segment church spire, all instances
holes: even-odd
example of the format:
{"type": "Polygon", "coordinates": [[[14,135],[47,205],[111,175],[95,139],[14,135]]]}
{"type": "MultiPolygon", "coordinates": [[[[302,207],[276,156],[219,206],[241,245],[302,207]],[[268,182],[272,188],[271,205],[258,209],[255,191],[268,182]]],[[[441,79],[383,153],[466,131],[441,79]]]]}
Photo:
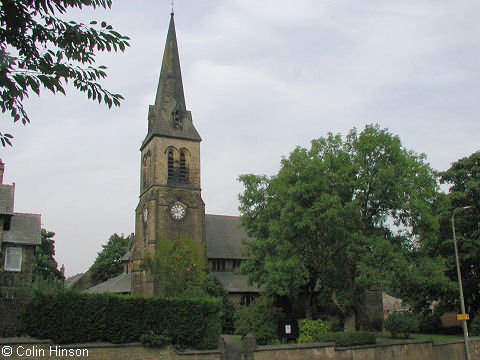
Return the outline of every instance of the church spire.
{"type": "Polygon", "coordinates": [[[190,111],[186,109],[178,49],[174,20],[174,14],[172,11],[166,41],[157,91],[154,105],[150,105],[148,117],[148,133],[141,147],[142,150],[154,136],[159,136],[173,138],[186,139],[196,141],[201,141],[201,137],[193,125],[190,111]]]}
{"type": "Polygon", "coordinates": [[[165,48],[155,102],[156,109],[164,107],[172,107],[176,103],[177,107],[185,112],[186,109],[181,72],[175,28],[173,11],[172,10],[165,48]]]}

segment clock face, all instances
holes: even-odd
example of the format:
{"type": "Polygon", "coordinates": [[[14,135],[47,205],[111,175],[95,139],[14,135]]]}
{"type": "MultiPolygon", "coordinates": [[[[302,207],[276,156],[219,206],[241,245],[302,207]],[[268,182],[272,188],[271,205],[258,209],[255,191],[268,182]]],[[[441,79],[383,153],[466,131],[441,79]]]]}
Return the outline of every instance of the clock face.
{"type": "Polygon", "coordinates": [[[186,210],[185,211],[185,207],[180,204],[175,204],[173,205],[172,205],[170,210],[172,217],[176,220],[180,220],[184,218],[186,210]]]}

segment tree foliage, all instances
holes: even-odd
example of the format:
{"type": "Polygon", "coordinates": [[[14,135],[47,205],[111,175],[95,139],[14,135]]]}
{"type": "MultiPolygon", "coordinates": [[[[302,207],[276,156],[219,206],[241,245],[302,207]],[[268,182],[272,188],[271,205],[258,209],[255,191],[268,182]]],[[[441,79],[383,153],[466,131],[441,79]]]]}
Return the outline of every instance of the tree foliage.
{"type": "MultiPolygon", "coordinates": [[[[0,106],[3,113],[9,113],[15,122],[20,121],[25,125],[30,119],[23,105],[23,101],[32,91],[39,96],[41,86],[53,93],[59,92],[65,94],[65,86],[70,80],[76,89],[87,93],[88,97],[101,103],[103,101],[108,107],[119,106],[123,97],[119,94],[112,93],[100,85],[99,81],[107,76],[105,66],[94,66],[96,52],[124,51],[128,45],[129,38],[120,34],[104,21],[99,24],[95,21],[85,24],[63,19],[68,10],[76,8],[97,7],[110,8],[113,0],[0,0],[0,106]]],[[[12,134],[0,133],[0,140],[3,146],[11,144],[12,134]]]]}
{"type": "Polygon", "coordinates": [[[160,292],[159,296],[168,297],[184,297],[203,296],[206,286],[214,287],[214,284],[209,284],[209,280],[204,278],[206,268],[205,259],[202,251],[196,244],[192,238],[185,236],[176,240],[171,240],[163,236],[158,239],[155,254],[145,254],[142,264],[143,268],[151,273],[159,286],[160,292]]]}
{"type": "MultiPolygon", "coordinates": [[[[458,212],[455,216],[456,237],[460,260],[464,295],[467,311],[473,314],[480,311],[480,264],[478,260],[480,255],[480,150],[469,156],[461,159],[452,164],[450,168],[441,174],[440,182],[450,185],[448,194],[442,200],[442,205],[439,210],[441,217],[439,237],[425,243],[425,250],[428,255],[442,257],[446,264],[448,277],[457,284],[457,274],[452,231],[451,216],[456,209],[468,206],[474,207],[458,212]]],[[[458,284],[452,291],[441,298],[443,302],[452,307],[458,303],[458,284]]]]}
{"type": "Polygon", "coordinates": [[[267,293],[293,297],[304,294],[307,317],[311,318],[312,307],[318,294],[333,301],[342,314],[350,316],[358,312],[364,290],[375,285],[400,289],[398,274],[413,284],[419,271],[434,271],[438,283],[432,284],[427,277],[423,286],[426,292],[435,286],[446,287],[446,279],[442,277],[442,265],[432,260],[424,268],[418,250],[420,239],[434,237],[438,230],[437,219],[431,208],[437,195],[436,174],[425,161],[425,156],[406,149],[402,146],[400,139],[377,125],[368,125],[360,134],[353,128],[345,138],[329,133],[327,137],[313,140],[310,149],[298,147],[287,158],[283,158],[278,174],[271,177],[248,174],[239,177],[245,188],[239,198],[243,224],[248,234],[257,240],[245,244],[245,255],[248,259],[241,266],[241,271],[249,275],[249,280],[264,286],[267,293]]]}
{"type": "Polygon", "coordinates": [[[41,244],[36,248],[34,260],[33,270],[33,274],[45,280],[63,280],[64,278],[62,272],[58,269],[58,265],[54,258],[55,252],[55,242],[53,239],[56,233],[48,231],[44,229],[41,229],[41,244]]]}
{"type": "Polygon", "coordinates": [[[94,263],[91,267],[92,278],[97,282],[102,282],[121,274],[123,270],[123,266],[120,260],[126,251],[126,247],[130,238],[127,236],[121,235],[115,234],[111,235],[107,243],[102,246],[102,251],[98,253],[94,263]]]}
{"type": "Polygon", "coordinates": [[[266,299],[260,298],[253,302],[248,306],[242,306],[237,309],[234,316],[235,334],[243,335],[244,336],[250,333],[256,337],[258,344],[267,344],[278,338],[277,328],[278,322],[283,316],[282,310],[274,306],[266,299]]]}
{"type": "Polygon", "coordinates": [[[384,323],[385,329],[391,333],[391,338],[397,338],[398,334],[403,334],[405,338],[409,338],[409,335],[413,332],[418,331],[419,327],[419,321],[416,315],[412,313],[408,312],[403,312],[395,311],[390,314],[384,323]]]}

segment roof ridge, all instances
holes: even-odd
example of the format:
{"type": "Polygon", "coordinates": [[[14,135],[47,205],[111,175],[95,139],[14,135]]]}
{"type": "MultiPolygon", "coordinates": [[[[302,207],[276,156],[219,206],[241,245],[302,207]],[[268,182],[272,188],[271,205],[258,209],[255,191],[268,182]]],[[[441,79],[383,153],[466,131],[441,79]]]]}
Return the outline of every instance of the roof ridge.
{"type": "Polygon", "coordinates": [[[226,217],[239,218],[242,216],[238,215],[229,215],[213,214],[204,214],[207,215],[211,216],[226,217]]]}
{"type": "Polygon", "coordinates": [[[11,214],[16,215],[37,215],[41,216],[41,214],[40,213],[36,213],[20,212],[14,212],[11,214]]]}

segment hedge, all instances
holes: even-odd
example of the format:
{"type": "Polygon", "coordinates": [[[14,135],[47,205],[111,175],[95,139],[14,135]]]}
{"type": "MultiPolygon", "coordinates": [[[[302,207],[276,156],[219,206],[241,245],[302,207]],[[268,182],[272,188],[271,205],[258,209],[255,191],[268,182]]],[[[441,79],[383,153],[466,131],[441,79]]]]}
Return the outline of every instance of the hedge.
{"type": "Polygon", "coordinates": [[[218,340],[221,330],[220,322],[221,304],[219,299],[185,299],[134,297],[122,295],[102,294],[86,294],[69,291],[65,291],[54,294],[38,293],[25,304],[24,312],[21,316],[23,331],[31,336],[40,338],[49,339],[59,344],[104,341],[115,343],[121,343],[139,341],[141,336],[150,332],[157,334],[165,334],[171,340],[172,344],[183,348],[212,349],[218,347],[218,340]]]}
{"type": "Polygon", "coordinates": [[[327,333],[331,330],[331,325],[328,321],[324,321],[319,319],[317,320],[301,319],[298,321],[299,331],[299,336],[297,340],[298,343],[307,343],[318,342],[321,340],[318,340],[321,336],[327,333]]]}
{"type": "Polygon", "coordinates": [[[376,343],[375,333],[371,332],[357,331],[355,332],[329,332],[318,336],[317,339],[318,342],[334,342],[336,347],[344,347],[357,345],[374,344],[376,343]]]}

